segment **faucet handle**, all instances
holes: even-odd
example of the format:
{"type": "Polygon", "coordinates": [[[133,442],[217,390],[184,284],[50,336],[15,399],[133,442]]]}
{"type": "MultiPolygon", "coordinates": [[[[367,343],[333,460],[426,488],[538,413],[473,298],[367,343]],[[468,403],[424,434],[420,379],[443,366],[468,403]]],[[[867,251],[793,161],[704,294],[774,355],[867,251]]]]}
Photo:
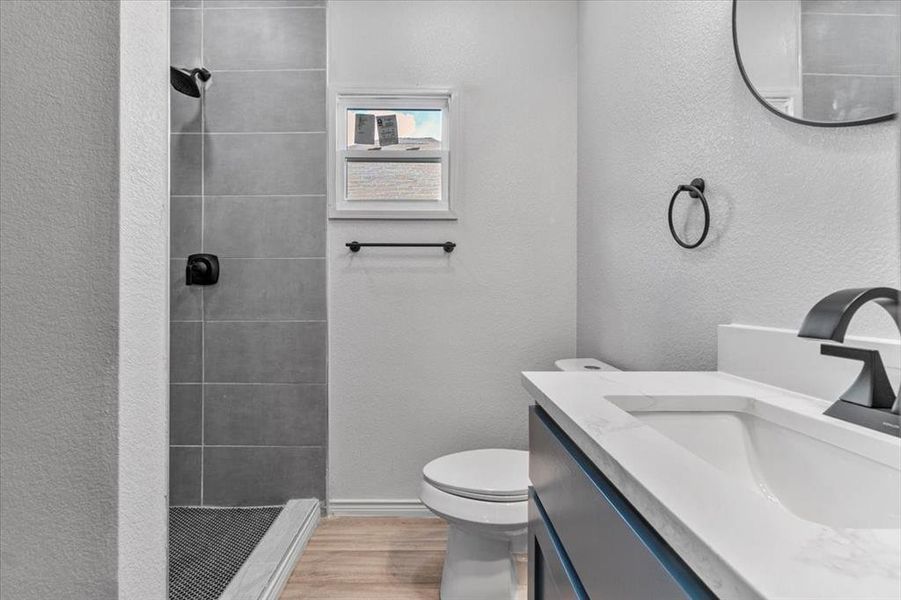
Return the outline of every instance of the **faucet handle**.
{"type": "Polygon", "coordinates": [[[882,409],[892,409],[895,402],[895,395],[878,351],[853,347],[821,344],[821,354],[823,355],[862,361],[863,366],[858,376],[852,384],[841,396],[841,400],[867,407],[882,409]]]}
{"type": "Polygon", "coordinates": [[[209,253],[199,253],[188,256],[186,267],[186,276],[185,281],[186,285],[211,285],[218,282],[219,274],[219,262],[217,256],[209,253]]]}

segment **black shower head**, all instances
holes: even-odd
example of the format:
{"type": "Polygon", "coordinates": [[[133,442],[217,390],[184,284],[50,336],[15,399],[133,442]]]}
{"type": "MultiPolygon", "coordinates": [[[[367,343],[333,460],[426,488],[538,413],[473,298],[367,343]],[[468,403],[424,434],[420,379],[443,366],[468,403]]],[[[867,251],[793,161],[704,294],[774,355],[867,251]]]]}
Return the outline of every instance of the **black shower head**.
{"type": "Polygon", "coordinates": [[[180,68],[170,67],[170,80],[172,87],[179,92],[188,96],[197,98],[201,95],[199,86],[196,79],[204,82],[209,80],[211,76],[210,72],[204,68],[196,68],[191,70],[180,68]]]}

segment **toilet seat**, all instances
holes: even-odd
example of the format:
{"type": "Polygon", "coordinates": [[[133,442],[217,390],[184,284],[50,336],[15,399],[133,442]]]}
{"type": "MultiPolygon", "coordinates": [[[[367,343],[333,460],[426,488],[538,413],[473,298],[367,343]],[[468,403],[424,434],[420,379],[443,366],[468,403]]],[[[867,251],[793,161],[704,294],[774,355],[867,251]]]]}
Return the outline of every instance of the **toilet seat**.
{"type": "Polygon", "coordinates": [[[485,528],[485,535],[492,535],[491,529],[497,528],[499,533],[521,529],[525,531],[528,519],[528,503],[520,501],[510,502],[489,502],[464,497],[446,492],[423,480],[420,487],[420,497],[424,504],[433,512],[450,521],[461,525],[472,524],[485,528]]]}
{"type": "Polygon", "coordinates": [[[528,452],[519,450],[501,449],[480,449],[447,455],[433,460],[423,468],[423,477],[427,483],[445,493],[464,498],[485,502],[523,502],[528,500],[528,452]]]}

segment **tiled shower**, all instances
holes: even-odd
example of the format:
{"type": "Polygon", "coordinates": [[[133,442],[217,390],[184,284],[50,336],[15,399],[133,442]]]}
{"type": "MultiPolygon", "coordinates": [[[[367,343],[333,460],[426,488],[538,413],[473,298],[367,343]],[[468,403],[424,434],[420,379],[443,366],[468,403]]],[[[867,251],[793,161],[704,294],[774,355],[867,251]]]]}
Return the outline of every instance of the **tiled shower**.
{"type": "Polygon", "coordinates": [[[240,506],[283,504],[291,498],[325,497],[327,425],[326,204],[326,55],[325,2],[173,0],[171,6],[171,64],[177,67],[205,67],[213,73],[202,99],[171,93],[170,505],[240,506]],[[185,286],[186,256],[202,252],[218,255],[221,266],[219,282],[210,286],[185,286]]]}

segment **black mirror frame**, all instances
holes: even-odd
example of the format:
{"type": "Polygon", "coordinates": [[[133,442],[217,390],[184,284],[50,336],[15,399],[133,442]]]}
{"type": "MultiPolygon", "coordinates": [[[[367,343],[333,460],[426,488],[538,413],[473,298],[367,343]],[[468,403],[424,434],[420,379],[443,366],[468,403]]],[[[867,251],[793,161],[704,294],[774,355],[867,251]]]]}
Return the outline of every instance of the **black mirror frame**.
{"type": "Polygon", "coordinates": [[[864,119],[851,121],[831,122],[812,121],[797,118],[786,114],[778,110],[771,105],[759,94],[749,78],[742,62],[737,36],[737,6],[738,0],[732,0],[732,34],[734,51],[737,64],[742,77],[746,85],[754,97],[766,108],[771,112],[786,120],[799,124],[818,127],[842,127],[863,125],[893,120],[897,117],[897,111],[885,115],[864,119]]]}

